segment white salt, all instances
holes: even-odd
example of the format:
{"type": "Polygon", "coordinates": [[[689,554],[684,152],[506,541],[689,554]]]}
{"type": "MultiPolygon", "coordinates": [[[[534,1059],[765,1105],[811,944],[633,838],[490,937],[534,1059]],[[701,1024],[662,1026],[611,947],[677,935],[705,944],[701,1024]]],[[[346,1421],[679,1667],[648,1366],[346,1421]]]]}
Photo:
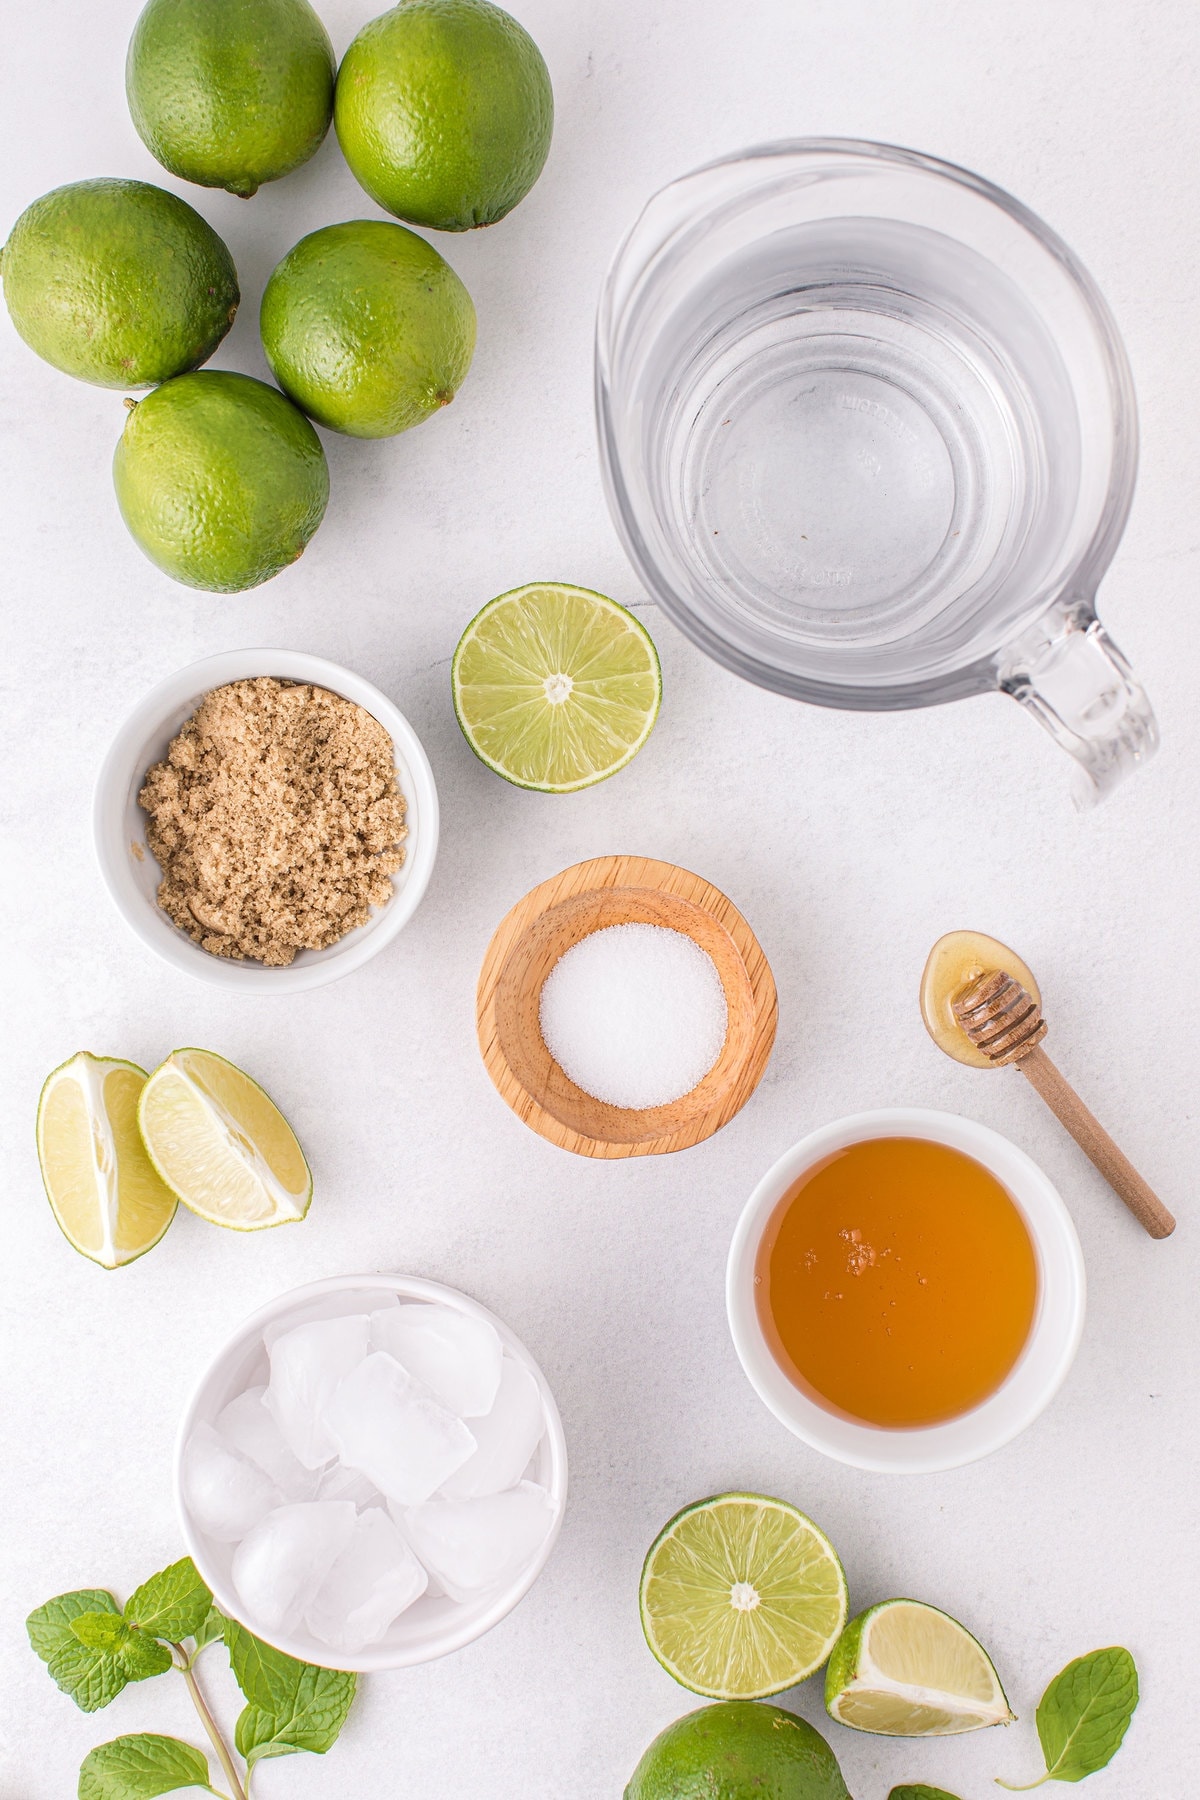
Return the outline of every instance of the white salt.
{"type": "Polygon", "coordinates": [[[548,1050],[570,1078],[587,1093],[612,1105],[636,1109],[666,1104],[691,1091],[718,1060],[727,1032],[727,1009],[723,989],[712,959],[683,932],[644,923],[629,923],[598,930],[579,941],[561,957],[542,986],[539,1025],[548,1050]]]}

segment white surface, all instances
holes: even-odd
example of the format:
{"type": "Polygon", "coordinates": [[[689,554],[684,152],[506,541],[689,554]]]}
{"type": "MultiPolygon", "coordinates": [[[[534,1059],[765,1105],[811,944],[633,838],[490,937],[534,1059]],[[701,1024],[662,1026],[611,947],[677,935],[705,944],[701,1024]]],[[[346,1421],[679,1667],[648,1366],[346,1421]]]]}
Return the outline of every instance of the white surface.
{"type": "Polygon", "coordinates": [[[403,929],[422,900],[435,864],[439,830],[437,788],[425,750],[412,726],[392,701],[356,672],[312,655],[256,646],[207,658],[175,671],[144,695],[115,733],[94,783],[93,834],[96,857],[111,899],[146,946],[178,970],[231,992],[280,996],[325,985],[368,963],[403,929]],[[322,686],[367,709],[391,735],[400,789],[407,803],[405,861],[393,880],[394,897],[386,906],[373,908],[369,920],[323,950],[302,950],[283,968],[212,956],[170,921],[155,901],[162,870],[145,847],[146,816],[137,801],[147,768],[166,757],[171,742],[207,691],[227,683],[265,675],[322,686]]]}
{"type": "Polygon", "coordinates": [[[740,1360],[754,1388],[778,1418],[808,1444],[855,1467],[889,1475],[941,1473],[996,1452],[1040,1416],[1067,1376],[1078,1347],[1086,1311],[1086,1278],[1077,1234],[1060,1196],[1042,1170],[1012,1142],[974,1120],[925,1108],[879,1109],[847,1117],[819,1128],[783,1155],[761,1180],[735,1227],[727,1269],[726,1302],[731,1332],[740,1360]],[[802,1174],[849,1145],[886,1136],[918,1138],[948,1145],[988,1168],[1013,1197],[1033,1239],[1039,1274],[1038,1304],[1029,1338],[1009,1375],[988,1399],[963,1415],[923,1429],[889,1431],[835,1415],[814,1401],[785,1376],[761,1329],[755,1294],[757,1257],[763,1237],[776,1207],[802,1174]]]}
{"type": "MultiPolygon", "coordinates": [[[[4,1791],[25,1800],[64,1800],[91,1745],[142,1728],[197,1734],[181,1683],[145,1682],[90,1718],[59,1694],[23,1640],[24,1613],[63,1588],[108,1583],[121,1595],[181,1551],[171,1500],[171,1436],[190,1385],[242,1315],[294,1283],[347,1269],[413,1270],[466,1288],[510,1321],[544,1369],[563,1411],[573,1472],[565,1530],[547,1571],[520,1609],[481,1642],[426,1668],[372,1677],[331,1755],[271,1762],[255,1781],[258,1800],[404,1791],[431,1800],[613,1800],[652,1734],[692,1703],[651,1660],[637,1625],[636,1582],[647,1543],[676,1506],[728,1485],[775,1491],[812,1511],[846,1560],[854,1607],[900,1592],[945,1606],[986,1640],[1023,1722],[1009,1731],[911,1749],[829,1729],[856,1800],[919,1777],[974,1800],[1038,1768],[1031,1712],[1045,1680],[1079,1651],[1123,1641],[1140,1660],[1145,1698],[1118,1762],[1084,1789],[1089,1800],[1184,1800],[1195,1784],[1183,1671],[1197,1666],[1196,925],[1198,795],[1197,266],[1200,259],[1200,18],[1186,0],[744,0],[519,0],[552,68],[560,114],[553,156],[531,199],[491,232],[437,241],[471,288],[481,319],[476,365],[452,408],[391,443],[327,439],[334,486],[328,517],[300,563],[252,595],[206,599],[154,572],[120,524],[107,472],[122,400],[41,365],[0,320],[6,975],[2,1607],[4,1791]],[[448,662],[462,625],[487,598],[537,576],[560,576],[642,604],[602,506],[591,420],[591,308],[608,255],[645,195],[671,175],[737,145],[798,132],[863,134],[913,144],[980,169],[1039,211],[1088,262],[1122,324],[1141,400],[1144,446],[1139,494],[1101,609],[1157,704],[1165,744],[1157,763],[1091,816],[1070,811],[1068,759],[1003,697],[891,718],[811,711],[738,684],[643,608],[664,660],[665,706],[652,740],[627,771],[591,792],[547,798],[505,786],[471,756],[452,717],[448,662]],[[803,1132],[848,1111],[890,1103],[941,1106],[993,1123],[1042,1163],[1076,1216],[1090,1276],[1089,1323],[1071,1379],[1039,1422],[995,1458],[944,1476],[898,1480],[843,1469],[797,1443],[760,1405],[742,1375],[724,1322],[722,1276],[732,1225],[760,1173],[803,1132]],[[115,729],[147,688],[195,656],[265,641],[323,654],[371,678],[405,710],[430,752],[443,804],[440,857],[425,903],[387,954],[343,982],[292,998],[237,998],[162,968],[129,933],[104,895],[89,845],[90,784],[115,729]],[[529,886],[581,858],[615,850],[659,856],[699,870],[741,906],[774,964],[781,1032],[763,1086],[725,1131],[675,1159],[574,1160],[524,1130],[490,1087],[473,1042],[474,981],[494,924],[529,886]],[[47,1070],[82,1046],[151,1063],[185,1043],[208,1044],[246,1065],[286,1108],[314,1165],[317,1197],[303,1226],[237,1238],[182,1214],[151,1256],[109,1275],[69,1252],[41,1196],[32,1147],[36,1092],[47,1070]],[[924,1037],[916,987],[933,939],[967,923],[1017,945],[1041,980],[1055,1056],[1183,1221],[1164,1245],[1144,1237],[1019,1077],[954,1066],[924,1037]]],[[[137,0],[8,8],[3,83],[2,221],[59,181],[122,172],[184,191],[232,245],[246,298],[219,364],[265,374],[255,336],[256,301],[271,267],[306,230],[373,211],[329,142],[309,167],[247,202],[184,188],[159,171],[132,133],[121,68],[137,0]]],[[[372,8],[358,0],[324,0],[339,52],[372,8]]],[[[234,1700],[215,1650],[207,1683],[226,1719],[234,1700]]],[[[808,1718],[823,1717],[813,1683],[793,1698],[808,1718]]]]}

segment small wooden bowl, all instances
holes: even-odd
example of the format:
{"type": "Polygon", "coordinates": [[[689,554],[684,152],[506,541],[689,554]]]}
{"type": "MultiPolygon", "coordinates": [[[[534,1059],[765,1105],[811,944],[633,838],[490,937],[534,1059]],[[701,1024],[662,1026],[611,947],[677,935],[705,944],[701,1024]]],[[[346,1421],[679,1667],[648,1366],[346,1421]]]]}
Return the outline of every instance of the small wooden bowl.
{"type": "Polygon", "coordinates": [[[639,857],[607,856],[576,864],[530,891],[501,921],[486,952],[477,990],[477,1030],[485,1067],[502,1097],[522,1121],[549,1141],[578,1154],[608,1159],[687,1149],[712,1135],[742,1108],[760,1081],[773,1045],[777,1019],[777,992],[767,960],[747,922],[724,894],[698,876],[668,863],[639,857]],[[595,1098],[576,1085],[552,1057],[542,1038],[539,1020],[541,988],[554,965],[577,941],[602,928],[632,922],[660,925],[685,933],[711,957],[723,986],[728,1012],[727,1036],[718,1061],[694,1089],[673,1102],[646,1109],[620,1108],[595,1098]]]}

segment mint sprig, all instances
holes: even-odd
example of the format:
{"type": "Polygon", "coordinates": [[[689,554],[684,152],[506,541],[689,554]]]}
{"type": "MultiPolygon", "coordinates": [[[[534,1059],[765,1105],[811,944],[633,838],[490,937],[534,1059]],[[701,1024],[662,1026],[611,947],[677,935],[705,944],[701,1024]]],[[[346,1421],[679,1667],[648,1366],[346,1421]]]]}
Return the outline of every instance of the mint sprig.
{"type": "Polygon", "coordinates": [[[922,1783],[898,1785],[891,1790],[887,1800],[956,1800],[956,1796],[951,1795],[948,1791],[922,1783]]]}
{"type": "Polygon", "coordinates": [[[1075,1659],[1051,1681],[1037,1707],[1036,1724],[1046,1765],[1045,1772],[1032,1782],[1019,1785],[1000,1780],[997,1784],[1014,1791],[1027,1791],[1051,1780],[1075,1783],[1106,1767],[1121,1746],[1139,1698],[1137,1669],[1129,1650],[1113,1645],[1075,1659]]]}
{"type": "Polygon", "coordinates": [[[179,1739],[152,1734],[126,1735],[93,1749],[80,1769],[78,1800],[145,1800],[180,1789],[198,1788],[226,1800],[248,1800],[252,1772],[258,1761],[302,1751],[324,1754],[336,1741],[353,1701],[357,1681],[353,1674],[322,1669],[276,1651],[220,1611],[190,1558],[184,1558],[147,1580],[121,1609],[108,1590],[77,1590],[56,1597],[34,1611],[26,1621],[30,1643],[58,1685],[85,1712],[106,1707],[127,1685],[174,1669],[182,1675],[228,1786],[228,1794],[211,1785],[209,1762],[203,1753],[179,1739]],[[226,1641],[232,1670],[247,1703],[237,1722],[235,1741],[242,1768],[222,1736],[197,1681],[194,1666],[203,1648],[219,1640],[226,1641]]]}

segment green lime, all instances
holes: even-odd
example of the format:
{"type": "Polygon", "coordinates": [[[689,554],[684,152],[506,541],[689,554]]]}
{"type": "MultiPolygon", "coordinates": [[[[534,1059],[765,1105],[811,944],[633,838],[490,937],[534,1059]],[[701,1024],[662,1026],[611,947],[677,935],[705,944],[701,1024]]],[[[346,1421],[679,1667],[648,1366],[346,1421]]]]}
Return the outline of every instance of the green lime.
{"type": "Polygon", "coordinates": [[[127,54],[126,91],[133,122],[144,143],[163,166],[181,178],[249,198],[262,183],[278,179],[308,160],[324,140],[332,114],[335,62],[328,34],[307,0],[149,0],[136,23],[127,54]]]}
{"type": "Polygon", "coordinates": [[[337,77],[334,126],[354,177],[377,203],[401,219],[432,228],[459,231],[497,222],[522,200],[536,182],[548,155],[553,125],[553,95],[547,67],[534,41],[510,15],[486,0],[405,0],[364,27],[348,48],[337,77]]]}
{"type": "Polygon", "coordinates": [[[470,366],[477,324],[471,298],[457,275],[430,244],[402,226],[377,220],[348,222],[319,229],[300,241],[274,270],[264,293],[260,318],[263,345],[274,375],[288,395],[321,425],[356,437],[384,437],[418,424],[451,400],[470,366]]]}
{"type": "Polygon", "coordinates": [[[473,751],[490,769],[519,786],[564,794],[591,785],[622,769],[645,743],[655,722],[661,698],[661,671],[653,642],[639,621],[626,609],[602,595],[563,583],[534,583],[497,597],[477,614],[459,640],[452,663],[452,694],[458,722],[473,751]]]}
{"type": "Polygon", "coordinates": [[[995,1669],[985,1650],[961,1624],[932,1606],[899,1598],[877,1604],[848,1623],[829,1659],[824,1698],[830,1717],[855,1729],[890,1736],[913,1737],[953,1735],[1013,1721],[1013,1717],[995,1669]]]}
{"type": "Polygon", "coordinates": [[[299,557],[323,517],[330,487],[322,444],[308,420],[276,389],[243,374],[201,370],[166,383],[132,408],[114,457],[114,483],[123,518],[143,552],[165,572],[186,585],[216,592],[238,592],[265,582],[299,557]]]}
{"type": "Polygon", "coordinates": [[[835,1757],[821,1735],[803,1719],[774,1706],[747,1701],[728,1701],[699,1709],[668,1726],[646,1750],[625,1790],[624,1800],[851,1800],[835,1757]]]}
{"type": "Polygon", "coordinates": [[[137,389],[165,380],[206,362],[230,328],[240,299],[236,270],[225,244],[184,200],[148,183],[105,177],[59,187],[32,203],[17,221],[0,255],[0,268],[8,310],[20,335],[41,357],[62,371],[100,386],[137,389]]]}
{"type": "Polygon", "coordinates": [[[842,1566],[829,1540],[805,1514],[784,1501],[748,1493],[727,1493],[692,1504],[670,1520],[649,1550],[642,1573],[640,1595],[642,1624],[650,1649],[664,1668],[686,1688],[717,1699],[757,1699],[795,1686],[823,1666],[845,1623],[848,1591],[842,1566]]]}

